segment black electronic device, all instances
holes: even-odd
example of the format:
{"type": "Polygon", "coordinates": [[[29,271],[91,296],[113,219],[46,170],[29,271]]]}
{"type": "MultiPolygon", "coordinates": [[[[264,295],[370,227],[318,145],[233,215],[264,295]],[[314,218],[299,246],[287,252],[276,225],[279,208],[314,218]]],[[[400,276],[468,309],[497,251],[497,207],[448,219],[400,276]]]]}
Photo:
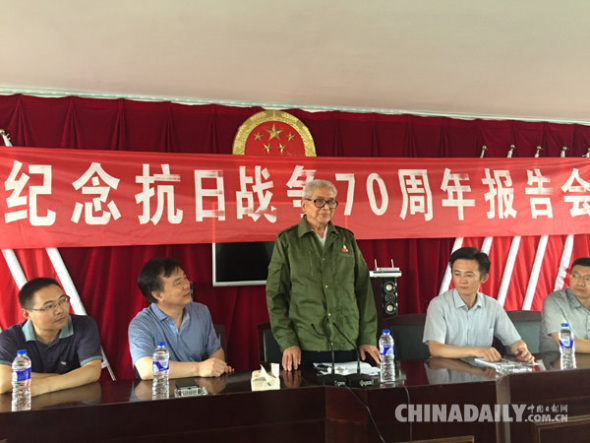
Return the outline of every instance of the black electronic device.
{"type": "Polygon", "coordinates": [[[382,314],[387,317],[390,316],[394,316],[398,314],[397,278],[402,276],[400,269],[393,266],[393,259],[391,262],[391,267],[387,268],[379,268],[375,259],[375,270],[370,272],[374,292],[381,300],[382,314]]]}
{"type": "Polygon", "coordinates": [[[346,376],[339,374],[326,374],[320,377],[320,378],[324,386],[328,386],[343,387],[347,386],[347,380],[346,376]]]}
{"type": "MultiPolygon", "coordinates": [[[[332,341],[330,339],[331,363],[331,373],[323,375],[320,377],[322,384],[326,386],[330,386],[343,387],[347,385],[347,380],[346,376],[340,374],[336,374],[335,369],[335,354],[332,341]]],[[[318,332],[314,324],[311,325],[315,332],[319,335],[323,335],[318,332]]]]}
{"type": "Polygon", "coordinates": [[[348,386],[353,387],[359,387],[361,388],[370,387],[376,384],[376,380],[372,377],[366,374],[361,374],[360,363],[360,354],[358,348],[340,329],[336,323],[332,323],[335,328],[340,335],[355,348],[357,359],[357,374],[350,374],[346,376],[348,386]]]}
{"type": "Polygon", "coordinates": [[[273,240],[266,242],[251,242],[217,243],[212,243],[212,282],[214,287],[231,286],[242,286],[265,285],[268,273],[268,267],[272,255],[274,244],[273,240]]]}
{"type": "Polygon", "coordinates": [[[190,397],[195,396],[208,395],[206,388],[198,386],[193,378],[183,378],[174,380],[175,386],[174,393],[175,397],[190,397]]]}
{"type": "Polygon", "coordinates": [[[336,374],[335,369],[335,356],[332,343],[331,345],[331,352],[332,362],[331,360],[332,373],[323,375],[320,378],[324,386],[329,386],[342,387],[347,386],[348,381],[347,377],[341,374],[336,374]]]}

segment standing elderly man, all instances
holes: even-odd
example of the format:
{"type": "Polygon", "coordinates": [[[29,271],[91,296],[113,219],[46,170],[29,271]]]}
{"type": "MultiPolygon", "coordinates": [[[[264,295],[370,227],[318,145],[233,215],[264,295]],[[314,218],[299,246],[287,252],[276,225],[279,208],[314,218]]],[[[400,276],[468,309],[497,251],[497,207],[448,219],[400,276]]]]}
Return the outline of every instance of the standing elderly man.
{"type": "Polygon", "coordinates": [[[277,236],[269,268],[266,292],[270,321],[273,334],[283,352],[281,365],[285,370],[298,369],[299,365],[308,366],[316,362],[331,362],[331,351],[335,351],[336,361],[355,361],[357,346],[364,361],[368,355],[379,363],[379,351],[376,346],[377,316],[368,268],[351,231],[334,225],[331,220],[337,206],[336,189],[331,182],[324,180],[314,180],[307,183],[303,190],[301,207],[304,215],[299,223],[281,232],[277,236]]]}

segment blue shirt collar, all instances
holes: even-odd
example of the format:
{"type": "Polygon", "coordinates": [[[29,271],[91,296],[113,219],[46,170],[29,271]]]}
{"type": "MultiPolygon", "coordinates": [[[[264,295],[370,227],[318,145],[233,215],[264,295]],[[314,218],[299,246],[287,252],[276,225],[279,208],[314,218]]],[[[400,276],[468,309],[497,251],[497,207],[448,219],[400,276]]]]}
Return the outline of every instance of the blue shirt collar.
{"type": "MultiPolygon", "coordinates": [[[[158,307],[156,303],[151,303],[150,308],[158,320],[159,321],[171,320],[171,318],[166,314],[158,307]]],[[[184,309],[183,322],[187,319],[189,318],[189,314],[187,308],[186,310],[186,306],[184,309]]]]}
{"type": "MultiPolygon", "coordinates": [[[[30,320],[26,320],[23,326],[22,330],[26,341],[35,341],[36,339],[32,322],[30,320]]],[[[68,320],[66,326],[60,330],[59,334],[58,339],[66,338],[72,336],[74,332],[73,329],[72,320],[71,316],[68,316],[68,320]]]]}
{"type": "Polygon", "coordinates": [[[150,308],[158,320],[161,321],[166,319],[169,318],[169,317],[160,310],[156,303],[151,303],[150,308]]]}

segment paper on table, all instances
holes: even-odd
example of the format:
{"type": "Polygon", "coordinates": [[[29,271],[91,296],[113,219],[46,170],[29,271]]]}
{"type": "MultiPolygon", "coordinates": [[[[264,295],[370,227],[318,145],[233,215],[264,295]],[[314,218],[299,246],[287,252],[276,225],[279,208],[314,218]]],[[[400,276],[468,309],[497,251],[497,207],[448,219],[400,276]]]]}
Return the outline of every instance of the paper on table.
{"type": "Polygon", "coordinates": [[[252,391],[280,390],[280,379],[272,374],[268,373],[263,366],[260,366],[260,370],[253,371],[251,379],[251,387],[252,391]]]}
{"type": "Polygon", "coordinates": [[[528,363],[516,361],[505,359],[501,359],[500,361],[492,362],[487,361],[483,358],[474,358],[474,363],[481,366],[491,367],[495,369],[498,373],[502,374],[520,372],[529,372],[533,371],[532,365],[528,363]]]}

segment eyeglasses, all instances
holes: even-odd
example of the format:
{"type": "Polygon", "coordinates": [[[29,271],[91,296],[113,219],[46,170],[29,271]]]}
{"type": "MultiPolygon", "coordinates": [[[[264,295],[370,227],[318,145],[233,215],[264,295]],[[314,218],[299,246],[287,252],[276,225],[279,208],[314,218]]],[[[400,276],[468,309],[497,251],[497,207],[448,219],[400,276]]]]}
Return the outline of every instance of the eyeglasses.
{"type": "Polygon", "coordinates": [[[305,200],[312,201],[314,204],[316,208],[322,208],[327,204],[330,209],[334,209],[338,206],[338,202],[334,199],[328,199],[328,200],[321,198],[311,200],[313,199],[306,198],[305,200]]]}
{"type": "Polygon", "coordinates": [[[70,296],[64,294],[64,295],[60,297],[57,301],[50,302],[46,304],[45,304],[43,308],[27,308],[27,310],[32,311],[43,312],[47,312],[54,311],[59,307],[66,303],[69,303],[71,298],[70,296]]]}
{"type": "Polygon", "coordinates": [[[583,276],[579,274],[575,273],[573,273],[570,275],[571,279],[580,279],[584,280],[584,283],[589,283],[590,281],[590,275],[583,276]]]}

